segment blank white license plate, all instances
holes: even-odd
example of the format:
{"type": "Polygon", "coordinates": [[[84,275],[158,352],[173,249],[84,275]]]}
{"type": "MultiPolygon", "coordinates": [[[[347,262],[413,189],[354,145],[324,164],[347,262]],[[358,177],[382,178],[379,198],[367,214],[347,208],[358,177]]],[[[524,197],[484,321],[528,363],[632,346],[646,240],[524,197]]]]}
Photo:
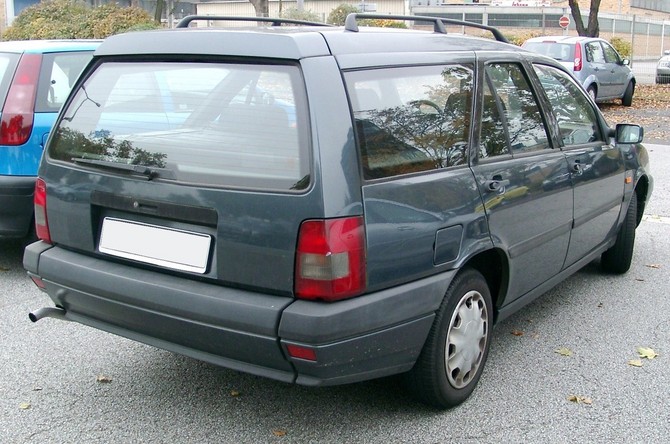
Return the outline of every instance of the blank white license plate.
{"type": "Polygon", "coordinates": [[[194,232],[129,221],[113,218],[104,218],[100,239],[99,250],[103,253],[178,270],[200,273],[205,273],[207,266],[211,241],[211,236],[194,232]]]}

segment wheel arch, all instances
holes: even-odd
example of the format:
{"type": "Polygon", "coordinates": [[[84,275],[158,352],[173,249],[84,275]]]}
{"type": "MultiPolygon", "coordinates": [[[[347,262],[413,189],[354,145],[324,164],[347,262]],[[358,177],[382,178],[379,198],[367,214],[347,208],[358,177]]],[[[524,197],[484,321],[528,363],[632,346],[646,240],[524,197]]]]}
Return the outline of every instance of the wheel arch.
{"type": "Polygon", "coordinates": [[[638,179],[634,191],[637,196],[637,211],[636,220],[638,226],[642,219],[643,214],[646,206],[647,200],[649,193],[650,184],[649,179],[645,174],[638,179]]]}
{"type": "Polygon", "coordinates": [[[461,268],[473,268],[483,275],[491,292],[492,302],[494,309],[494,324],[497,317],[497,307],[504,301],[507,291],[509,275],[509,264],[507,256],[503,251],[497,248],[487,250],[483,251],[470,258],[461,268]]]}

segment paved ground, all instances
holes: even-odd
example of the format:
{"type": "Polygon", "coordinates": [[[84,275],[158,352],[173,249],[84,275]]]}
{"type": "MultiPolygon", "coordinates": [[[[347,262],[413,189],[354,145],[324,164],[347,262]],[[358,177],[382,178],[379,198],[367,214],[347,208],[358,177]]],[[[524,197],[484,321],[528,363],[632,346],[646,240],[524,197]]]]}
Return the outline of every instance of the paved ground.
{"type": "Polygon", "coordinates": [[[35,288],[21,268],[21,244],[0,241],[0,443],[339,443],[630,443],[666,443],[670,434],[670,306],[666,282],[670,280],[670,146],[648,146],[656,180],[655,193],[638,231],[633,268],[624,276],[601,275],[595,262],[495,328],[489,360],[479,387],[464,405],[446,412],[435,411],[414,402],[393,378],[339,387],[316,389],[292,386],[211,366],[76,324],[49,319],[33,324],[26,319],[29,311],[48,304],[48,298],[35,288]],[[653,360],[644,360],[642,368],[629,365],[627,361],[637,358],[637,347],[650,347],[660,355],[653,360]],[[578,404],[567,399],[573,395],[592,402],[578,404]],[[555,353],[559,348],[571,349],[572,357],[555,353]]]}

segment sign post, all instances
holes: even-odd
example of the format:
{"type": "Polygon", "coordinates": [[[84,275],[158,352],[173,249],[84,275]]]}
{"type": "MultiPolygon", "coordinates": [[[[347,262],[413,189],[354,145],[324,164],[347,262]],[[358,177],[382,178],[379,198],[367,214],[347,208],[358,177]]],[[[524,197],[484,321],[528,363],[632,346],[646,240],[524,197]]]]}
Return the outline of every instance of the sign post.
{"type": "Polygon", "coordinates": [[[570,25],[571,21],[569,16],[564,14],[559,19],[559,26],[564,30],[563,32],[565,36],[567,33],[567,29],[570,25]]]}

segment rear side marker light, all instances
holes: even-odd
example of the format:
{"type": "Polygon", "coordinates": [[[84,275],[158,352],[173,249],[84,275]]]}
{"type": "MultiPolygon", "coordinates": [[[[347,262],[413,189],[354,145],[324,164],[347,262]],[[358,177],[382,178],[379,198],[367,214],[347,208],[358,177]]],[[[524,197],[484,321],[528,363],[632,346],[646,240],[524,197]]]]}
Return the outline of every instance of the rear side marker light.
{"type": "Polygon", "coordinates": [[[0,145],[21,145],[27,142],[30,137],[33,128],[34,108],[42,56],[38,54],[24,54],[20,60],[14,78],[8,91],[0,122],[0,145]]]}
{"type": "Polygon", "coordinates": [[[362,216],[321,220],[309,220],[302,223],[299,232],[296,259],[295,282],[295,293],[298,298],[314,300],[333,301],[347,298],[361,294],[365,289],[366,283],[364,230],[362,216]]]}
{"type": "Polygon", "coordinates": [[[290,357],[300,359],[316,362],[317,361],[316,352],[314,349],[297,345],[293,345],[289,344],[286,347],[288,353],[290,357]]]}
{"type": "Polygon", "coordinates": [[[51,244],[50,232],[48,224],[46,209],[46,184],[43,179],[39,178],[36,181],[34,196],[34,209],[35,227],[38,238],[51,244]]]}

